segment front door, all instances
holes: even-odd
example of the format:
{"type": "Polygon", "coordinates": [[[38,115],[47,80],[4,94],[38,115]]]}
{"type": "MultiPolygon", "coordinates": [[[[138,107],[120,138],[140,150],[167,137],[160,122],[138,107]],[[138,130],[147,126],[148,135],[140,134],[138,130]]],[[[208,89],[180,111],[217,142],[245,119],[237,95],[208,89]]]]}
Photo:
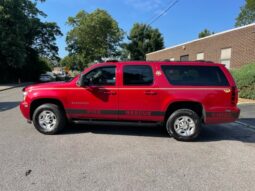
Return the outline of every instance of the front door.
{"type": "Polygon", "coordinates": [[[71,118],[82,119],[96,119],[117,120],[117,98],[118,94],[116,86],[116,66],[112,65],[110,66],[103,66],[93,69],[83,76],[83,79],[86,85],[83,87],[77,89],[71,93],[69,103],[70,101],[69,108],[67,111],[71,118]]]}

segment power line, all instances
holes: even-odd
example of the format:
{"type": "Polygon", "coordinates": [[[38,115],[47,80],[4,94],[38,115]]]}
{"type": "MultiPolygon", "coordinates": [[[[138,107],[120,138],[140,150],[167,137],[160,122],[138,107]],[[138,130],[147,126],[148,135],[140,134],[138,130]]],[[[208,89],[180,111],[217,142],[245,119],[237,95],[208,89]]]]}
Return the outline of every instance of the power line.
{"type": "Polygon", "coordinates": [[[160,13],[161,14],[165,8],[166,4],[167,5],[167,6],[173,3],[175,1],[173,0],[169,1],[168,3],[160,6],[159,8],[160,10],[156,13],[151,16],[145,23],[150,23],[150,21],[154,20],[154,18],[158,17],[160,13]]]}
{"type": "MultiPolygon", "coordinates": [[[[162,16],[165,14],[180,1],[178,0],[173,0],[175,1],[171,1],[169,5],[170,6],[166,6],[168,7],[159,14],[159,15],[154,18],[153,16],[150,23],[149,21],[149,24],[145,24],[144,30],[143,31],[143,35],[148,27],[149,26],[155,22],[162,16]]],[[[143,38],[142,45],[144,46],[145,44],[144,35],[143,38]]]]}
{"type": "Polygon", "coordinates": [[[175,1],[170,3],[169,6],[156,17],[153,19],[152,20],[148,25],[150,25],[157,21],[157,20],[165,14],[173,7],[179,2],[179,0],[175,0],[175,1]]]}

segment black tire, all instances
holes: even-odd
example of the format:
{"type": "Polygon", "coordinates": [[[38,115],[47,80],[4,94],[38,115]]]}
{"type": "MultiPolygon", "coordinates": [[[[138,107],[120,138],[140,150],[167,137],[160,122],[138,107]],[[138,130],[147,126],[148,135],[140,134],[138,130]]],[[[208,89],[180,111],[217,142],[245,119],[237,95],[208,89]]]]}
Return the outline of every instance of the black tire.
{"type": "Polygon", "coordinates": [[[66,125],[66,119],[64,111],[57,105],[53,104],[43,104],[36,108],[33,114],[33,123],[35,127],[39,132],[44,134],[51,135],[56,134],[62,131],[66,125]],[[52,125],[52,128],[46,128],[42,127],[45,125],[40,125],[39,118],[40,117],[44,114],[42,113],[45,112],[49,114],[52,114],[54,121],[54,125],[52,125]]]}
{"type": "Polygon", "coordinates": [[[192,110],[188,109],[179,109],[177,110],[171,114],[167,120],[166,124],[166,128],[169,135],[174,137],[176,140],[183,141],[191,141],[198,137],[200,131],[201,121],[197,113],[192,110]],[[190,133],[189,135],[185,135],[185,136],[181,133],[185,133],[186,130],[184,130],[181,128],[180,127],[179,134],[176,129],[178,126],[178,120],[181,121],[183,116],[184,118],[185,116],[187,122],[185,123],[184,124],[184,129],[189,129],[190,133]],[[192,124],[192,127],[188,126],[187,123],[192,124]]]}

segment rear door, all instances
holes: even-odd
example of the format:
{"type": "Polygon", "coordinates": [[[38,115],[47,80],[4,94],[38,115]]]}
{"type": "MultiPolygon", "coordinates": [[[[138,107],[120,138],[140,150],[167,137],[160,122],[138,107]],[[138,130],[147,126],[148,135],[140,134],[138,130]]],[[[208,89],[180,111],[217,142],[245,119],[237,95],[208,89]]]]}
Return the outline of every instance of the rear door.
{"type": "Polygon", "coordinates": [[[155,79],[154,72],[155,74],[155,69],[153,64],[147,65],[149,64],[140,64],[136,65],[132,64],[122,64],[120,71],[120,83],[118,95],[119,95],[119,119],[123,120],[146,121],[157,121],[158,116],[162,114],[158,110],[159,105],[158,104],[158,91],[157,87],[155,83],[155,79]]]}
{"type": "Polygon", "coordinates": [[[206,123],[222,122],[227,122],[230,118],[232,121],[230,110],[233,105],[232,103],[233,101],[235,106],[235,97],[233,97],[232,89],[229,82],[221,68],[216,65],[163,65],[161,67],[170,87],[168,91],[164,92],[170,97],[174,98],[173,102],[174,101],[184,101],[182,100],[198,102],[202,104],[204,111],[206,115],[206,123]]]}

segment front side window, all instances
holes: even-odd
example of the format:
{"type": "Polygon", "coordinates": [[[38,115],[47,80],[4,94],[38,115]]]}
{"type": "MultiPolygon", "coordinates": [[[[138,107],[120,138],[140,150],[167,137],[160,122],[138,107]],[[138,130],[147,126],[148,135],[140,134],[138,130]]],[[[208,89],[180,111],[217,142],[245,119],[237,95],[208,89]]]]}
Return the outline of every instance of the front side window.
{"type": "Polygon", "coordinates": [[[142,65],[138,66],[137,65],[135,66],[125,66],[123,70],[123,84],[126,85],[152,85],[153,81],[153,74],[152,69],[151,67],[146,65],[142,65]]]}
{"type": "Polygon", "coordinates": [[[116,79],[116,75],[115,68],[117,67],[113,66],[109,66],[107,67],[103,67],[97,68],[91,71],[87,74],[85,75],[83,79],[85,84],[89,85],[100,86],[115,85],[116,79]]]}
{"type": "Polygon", "coordinates": [[[194,86],[228,86],[229,84],[224,74],[219,67],[215,66],[162,66],[162,69],[169,82],[173,85],[194,86]]]}

